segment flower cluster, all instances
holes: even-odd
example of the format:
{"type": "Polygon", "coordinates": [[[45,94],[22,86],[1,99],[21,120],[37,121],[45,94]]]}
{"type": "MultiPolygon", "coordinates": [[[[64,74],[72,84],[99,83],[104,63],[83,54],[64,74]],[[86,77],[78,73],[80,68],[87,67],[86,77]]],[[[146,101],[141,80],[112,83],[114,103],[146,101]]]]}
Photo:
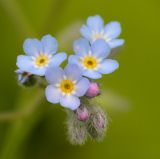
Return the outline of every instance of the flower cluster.
{"type": "Polygon", "coordinates": [[[16,72],[18,76],[18,80],[20,84],[25,85],[35,77],[37,77],[33,79],[41,78],[41,81],[44,80],[48,83],[45,87],[45,93],[47,101],[54,104],[60,103],[60,105],[64,107],[69,109],[73,114],[69,114],[68,124],[69,132],[72,141],[79,144],[83,143],[88,132],[92,138],[96,138],[102,134],[106,126],[106,118],[102,110],[91,104],[91,99],[97,96],[101,93],[99,84],[94,80],[102,78],[102,74],[109,74],[115,71],[119,66],[118,61],[108,58],[113,48],[118,47],[124,44],[124,39],[117,39],[121,32],[121,27],[119,22],[111,22],[105,26],[102,18],[99,15],[88,17],[86,24],[81,27],[80,32],[82,36],[80,39],[74,41],[73,46],[74,54],[68,57],[68,63],[64,69],[60,66],[67,58],[67,54],[64,52],[57,53],[58,43],[56,39],[50,35],[43,36],[41,40],[35,39],[28,39],[24,41],[23,48],[26,55],[19,55],[17,58],[17,67],[19,68],[16,72]]]}

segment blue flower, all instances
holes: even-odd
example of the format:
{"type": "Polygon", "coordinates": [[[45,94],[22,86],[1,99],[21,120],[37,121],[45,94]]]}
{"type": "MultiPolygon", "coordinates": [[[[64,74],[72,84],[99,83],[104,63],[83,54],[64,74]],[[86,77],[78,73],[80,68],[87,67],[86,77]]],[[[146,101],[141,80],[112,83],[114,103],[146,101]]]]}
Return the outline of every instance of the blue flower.
{"type": "Polygon", "coordinates": [[[59,103],[64,107],[69,108],[73,110],[77,109],[80,105],[80,101],[79,97],[83,96],[85,94],[89,87],[89,80],[86,78],[82,77],[82,73],[80,68],[76,65],[67,65],[64,70],[62,68],[58,67],[51,67],[47,69],[45,76],[47,81],[48,81],[49,85],[46,89],[46,97],[49,102],[54,103],[59,103]]]}
{"type": "Polygon", "coordinates": [[[120,46],[124,44],[124,40],[122,39],[117,39],[121,32],[121,27],[119,22],[115,21],[111,22],[106,25],[104,25],[104,22],[102,18],[98,15],[94,16],[92,16],[88,17],[87,22],[87,24],[82,26],[80,30],[82,36],[89,40],[91,43],[98,39],[104,39],[108,44],[109,42],[110,47],[113,48],[120,46]]]}
{"type": "Polygon", "coordinates": [[[110,59],[106,59],[110,52],[110,48],[108,44],[104,41],[106,40],[100,39],[95,41],[90,45],[88,40],[84,39],[79,39],[74,42],[74,49],[75,55],[70,55],[69,58],[69,63],[73,64],[77,64],[82,70],[83,71],[83,75],[92,79],[96,79],[101,78],[101,74],[107,74],[111,73],[119,67],[118,61],[110,59]]]}
{"type": "Polygon", "coordinates": [[[59,53],[55,55],[54,55],[57,51],[58,45],[57,40],[50,35],[46,35],[40,41],[36,39],[29,39],[25,40],[23,47],[26,54],[27,55],[19,55],[17,58],[17,66],[22,70],[30,73],[33,74],[41,76],[44,76],[45,73],[47,68],[52,65],[54,66],[58,66],[65,60],[67,56],[66,53],[59,53]]]}
{"type": "Polygon", "coordinates": [[[23,84],[29,80],[29,78],[32,74],[29,73],[21,70],[19,69],[14,72],[18,75],[18,80],[20,84],[23,84]]]}

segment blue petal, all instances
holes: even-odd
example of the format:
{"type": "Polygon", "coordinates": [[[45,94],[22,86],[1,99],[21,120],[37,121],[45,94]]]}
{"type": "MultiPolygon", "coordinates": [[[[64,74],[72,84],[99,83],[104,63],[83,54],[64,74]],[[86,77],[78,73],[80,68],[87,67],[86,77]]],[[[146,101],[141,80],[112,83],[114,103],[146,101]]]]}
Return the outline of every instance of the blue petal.
{"type": "Polygon", "coordinates": [[[82,70],[79,68],[80,67],[74,64],[69,64],[65,67],[64,71],[67,77],[72,80],[74,81],[78,81],[82,76],[82,70]]]}
{"type": "Polygon", "coordinates": [[[24,52],[28,55],[33,56],[34,56],[42,52],[42,45],[40,41],[36,39],[29,39],[25,40],[25,41],[23,45],[24,52]]]}
{"type": "Polygon", "coordinates": [[[116,39],[111,41],[110,40],[109,44],[111,48],[113,48],[118,47],[123,45],[125,41],[122,39],[116,39]]]}
{"type": "Polygon", "coordinates": [[[97,32],[101,31],[103,29],[104,25],[103,19],[98,15],[94,16],[90,16],[87,20],[87,24],[90,29],[97,32]]]}
{"type": "Polygon", "coordinates": [[[68,59],[68,63],[70,64],[74,64],[79,65],[80,64],[79,59],[80,58],[76,55],[70,55],[68,59]]]}
{"type": "Polygon", "coordinates": [[[35,75],[44,76],[47,68],[46,67],[40,68],[35,68],[34,66],[30,68],[29,73],[31,73],[35,75]]]}
{"type": "Polygon", "coordinates": [[[43,53],[52,54],[56,53],[58,46],[57,40],[53,37],[51,35],[47,35],[43,37],[41,41],[42,43],[43,49],[43,53]]]}
{"type": "Polygon", "coordinates": [[[99,66],[98,71],[103,74],[108,74],[114,72],[119,66],[118,62],[115,60],[109,59],[107,59],[103,61],[99,66]]]}
{"type": "Polygon", "coordinates": [[[90,48],[89,41],[85,39],[81,38],[77,40],[76,40],[73,45],[74,52],[79,55],[81,56],[87,54],[88,53],[90,48]]]}
{"type": "Polygon", "coordinates": [[[92,79],[97,79],[101,78],[101,74],[99,72],[92,70],[85,70],[83,74],[83,75],[92,79]]]}
{"type": "Polygon", "coordinates": [[[50,63],[50,66],[58,66],[67,58],[67,54],[63,52],[61,53],[59,53],[53,56],[50,63]]]}
{"type": "Polygon", "coordinates": [[[19,75],[18,80],[21,84],[24,84],[29,78],[28,77],[24,77],[21,75],[19,75]]]}
{"type": "Polygon", "coordinates": [[[93,53],[96,57],[102,58],[102,59],[107,57],[109,54],[111,50],[109,45],[104,41],[106,40],[100,39],[99,39],[94,42],[93,43],[91,47],[91,49],[93,53]]]}
{"type": "Polygon", "coordinates": [[[14,72],[18,75],[20,75],[25,71],[20,70],[22,69],[18,69],[14,72]]]}
{"type": "Polygon", "coordinates": [[[58,67],[50,67],[46,70],[45,75],[45,77],[48,82],[49,83],[55,85],[60,82],[64,75],[64,72],[62,68],[58,67]]]}
{"type": "Polygon", "coordinates": [[[112,22],[108,23],[105,27],[105,34],[106,34],[108,38],[113,39],[117,38],[120,34],[121,32],[121,26],[119,22],[112,22]]]}
{"type": "Polygon", "coordinates": [[[76,91],[76,96],[80,97],[84,95],[88,89],[89,87],[90,82],[89,81],[87,78],[83,78],[76,84],[75,93],[76,91]]]}
{"type": "Polygon", "coordinates": [[[47,86],[47,87],[45,91],[45,94],[48,101],[52,103],[59,103],[60,102],[61,94],[60,90],[57,88],[51,85],[47,86]]]}
{"type": "Polygon", "coordinates": [[[80,101],[78,97],[71,95],[66,95],[62,97],[61,96],[60,103],[63,107],[70,108],[72,110],[73,110],[77,109],[80,105],[80,101]]]}
{"type": "Polygon", "coordinates": [[[16,62],[17,68],[18,66],[21,70],[29,72],[31,68],[33,65],[33,63],[31,57],[23,55],[19,55],[17,58],[17,64],[16,62]]]}
{"type": "Polygon", "coordinates": [[[80,30],[81,35],[85,38],[89,40],[91,40],[91,30],[85,25],[83,25],[80,30]]]}

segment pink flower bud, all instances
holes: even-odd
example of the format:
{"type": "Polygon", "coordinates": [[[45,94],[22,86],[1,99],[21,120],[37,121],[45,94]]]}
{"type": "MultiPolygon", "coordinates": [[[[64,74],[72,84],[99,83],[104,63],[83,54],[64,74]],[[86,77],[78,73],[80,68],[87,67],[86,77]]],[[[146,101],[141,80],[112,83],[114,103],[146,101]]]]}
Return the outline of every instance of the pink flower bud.
{"type": "Polygon", "coordinates": [[[86,93],[85,95],[88,97],[92,98],[99,95],[100,93],[100,89],[98,83],[94,82],[91,82],[89,88],[86,93]]]}
{"type": "Polygon", "coordinates": [[[78,120],[82,121],[86,121],[89,117],[89,113],[87,109],[88,108],[83,107],[79,107],[76,111],[77,116],[78,120]]]}

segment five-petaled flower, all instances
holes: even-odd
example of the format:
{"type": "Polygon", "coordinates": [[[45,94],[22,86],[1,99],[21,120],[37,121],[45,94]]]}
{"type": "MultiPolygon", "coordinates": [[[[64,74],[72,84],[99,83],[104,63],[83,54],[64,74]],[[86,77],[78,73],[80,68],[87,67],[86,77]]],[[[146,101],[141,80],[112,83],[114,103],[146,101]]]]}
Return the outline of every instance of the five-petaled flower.
{"type": "Polygon", "coordinates": [[[65,60],[67,56],[66,53],[59,53],[55,55],[54,55],[57,51],[58,45],[57,40],[50,35],[46,35],[40,41],[36,39],[28,39],[25,41],[23,46],[24,50],[24,52],[28,55],[19,55],[17,58],[17,66],[22,70],[30,73],[33,74],[41,76],[44,76],[45,73],[47,68],[52,65],[54,66],[58,66],[65,60]]]}
{"type": "Polygon", "coordinates": [[[104,22],[102,18],[98,15],[94,16],[92,16],[88,17],[87,22],[87,24],[82,26],[80,30],[81,33],[84,38],[88,39],[91,43],[98,39],[103,39],[109,44],[111,48],[114,48],[120,46],[124,44],[124,40],[122,39],[117,39],[121,32],[121,27],[119,22],[115,21],[111,22],[106,25],[104,25],[104,22]]]}
{"type": "Polygon", "coordinates": [[[99,39],[95,41],[90,45],[89,41],[85,39],[79,39],[74,42],[74,46],[73,46],[75,54],[76,55],[70,55],[69,58],[69,63],[76,64],[82,69],[83,75],[92,79],[96,79],[101,78],[101,74],[107,74],[111,73],[120,66],[116,60],[108,59],[106,59],[110,52],[110,48],[108,44],[103,39],[99,39]]]}
{"type": "Polygon", "coordinates": [[[54,103],[59,103],[64,107],[69,108],[73,110],[77,109],[80,105],[80,101],[79,97],[84,96],[86,92],[89,87],[90,82],[89,81],[87,78],[82,77],[82,72],[80,68],[76,65],[70,64],[72,65],[67,65],[64,70],[62,68],[58,67],[51,67],[47,69],[45,76],[49,84],[46,89],[46,97],[49,102],[54,103]]]}

